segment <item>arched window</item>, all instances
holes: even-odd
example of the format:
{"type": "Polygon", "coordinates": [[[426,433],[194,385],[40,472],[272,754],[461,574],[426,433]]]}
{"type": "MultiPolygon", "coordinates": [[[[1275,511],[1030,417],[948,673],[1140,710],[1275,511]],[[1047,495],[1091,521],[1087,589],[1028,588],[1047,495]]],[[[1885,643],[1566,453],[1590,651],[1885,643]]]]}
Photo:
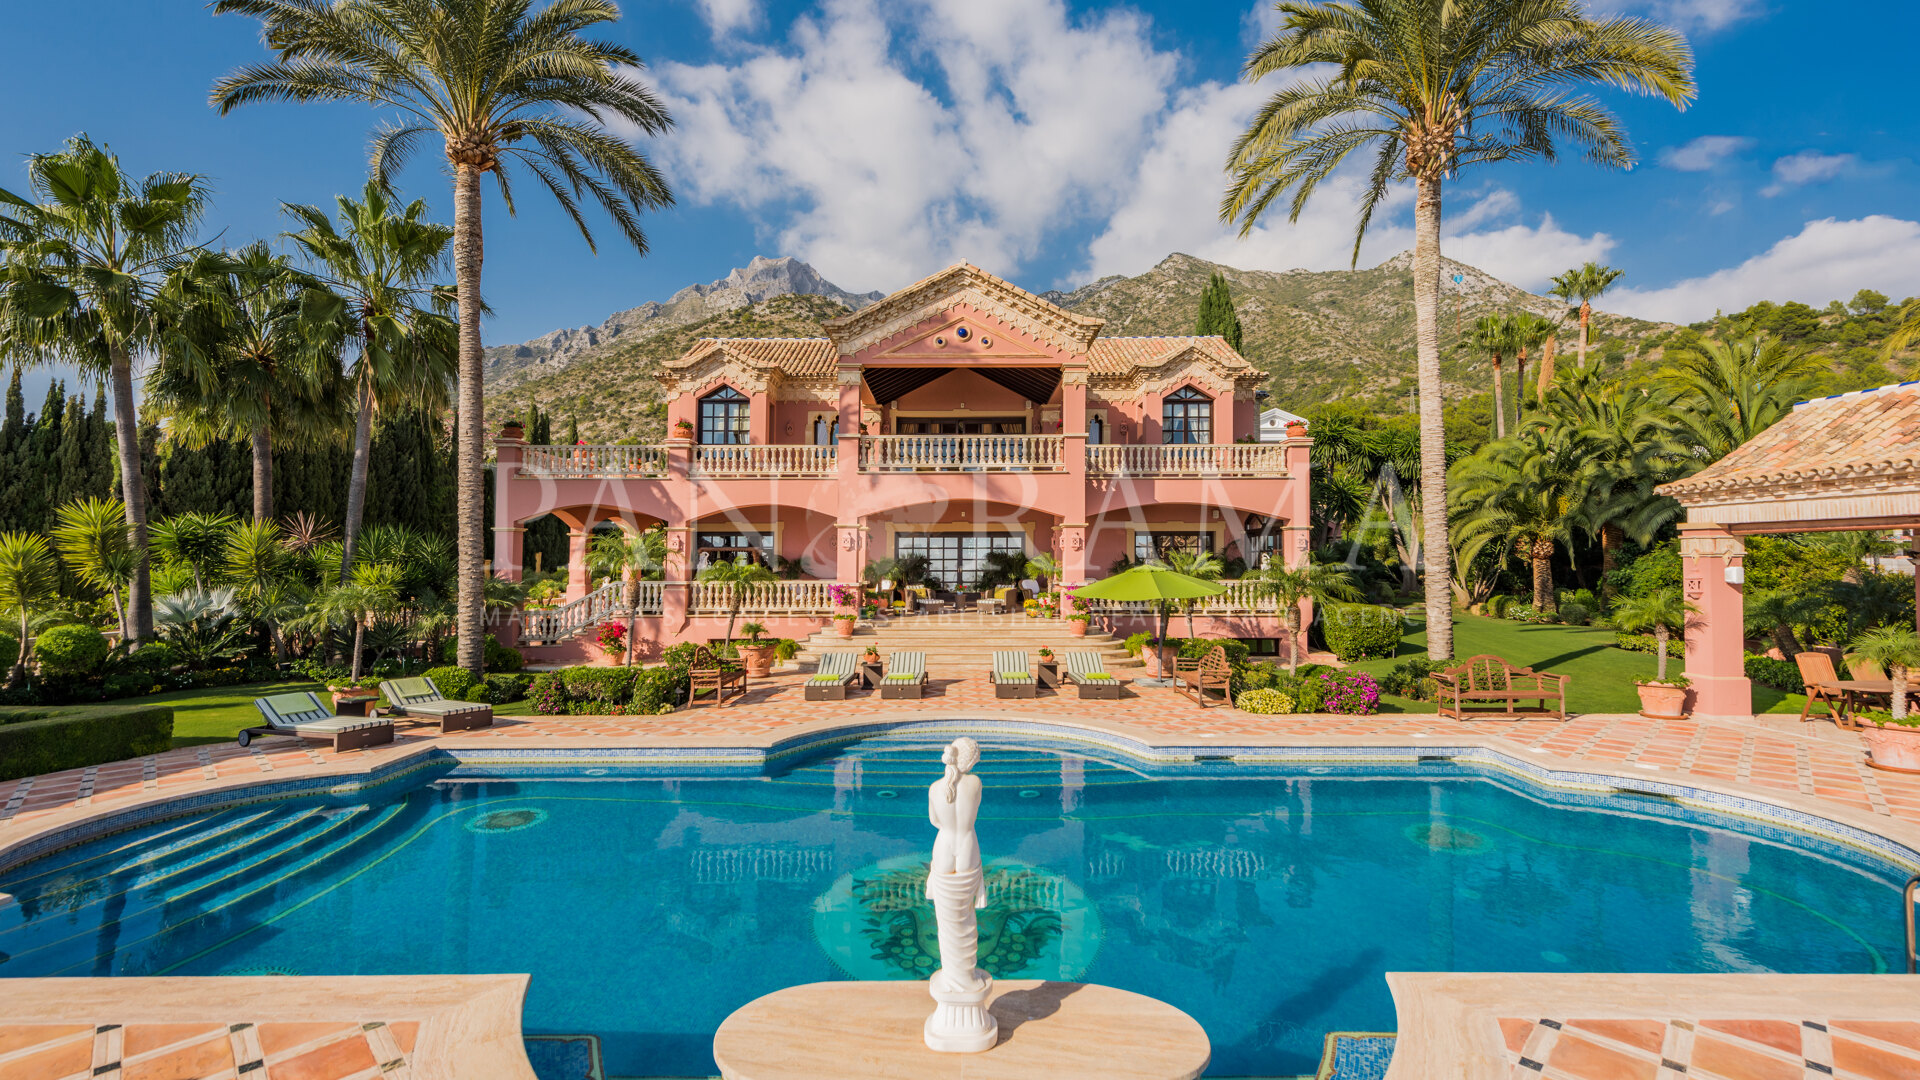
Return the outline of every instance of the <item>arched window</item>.
{"type": "Polygon", "coordinates": [[[1106,442],[1106,423],[1103,415],[1095,415],[1089,418],[1088,431],[1088,445],[1099,445],[1106,442]]]}
{"type": "Polygon", "coordinates": [[[837,446],[838,427],[838,416],[822,415],[814,418],[812,424],[812,434],[811,441],[814,445],[823,446],[837,446]]]}
{"type": "Polygon", "coordinates": [[[750,399],[729,386],[723,386],[699,400],[699,441],[704,445],[749,443],[750,399]]]}
{"type": "Polygon", "coordinates": [[[1211,400],[1191,386],[1187,386],[1163,398],[1163,444],[1203,444],[1212,442],[1211,400]]]}

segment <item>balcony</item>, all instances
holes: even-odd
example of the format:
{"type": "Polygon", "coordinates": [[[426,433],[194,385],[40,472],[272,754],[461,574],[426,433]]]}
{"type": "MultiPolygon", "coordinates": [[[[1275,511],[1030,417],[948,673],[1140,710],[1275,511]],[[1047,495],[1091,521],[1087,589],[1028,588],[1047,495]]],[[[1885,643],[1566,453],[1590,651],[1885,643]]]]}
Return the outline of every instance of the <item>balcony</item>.
{"type": "Polygon", "coordinates": [[[1242,443],[1238,444],[1107,444],[1088,447],[1088,470],[1090,475],[1112,477],[1228,477],[1283,478],[1288,475],[1286,463],[1287,446],[1283,444],[1242,443]]]}
{"type": "Polygon", "coordinates": [[[523,475],[554,478],[645,477],[663,477],[667,474],[669,448],[664,446],[618,445],[529,445],[523,448],[520,470],[523,475]]]}
{"type": "Polygon", "coordinates": [[[825,477],[834,475],[837,467],[837,447],[829,445],[795,444],[741,444],[737,445],[697,445],[693,447],[691,469],[695,476],[736,478],[749,477],[825,477]]]}
{"type": "Polygon", "coordinates": [[[930,435],[863,436],[860,441],[860,472],[1055,472],[1064,471],[1064,437],[1039,435],[930,435]]]}

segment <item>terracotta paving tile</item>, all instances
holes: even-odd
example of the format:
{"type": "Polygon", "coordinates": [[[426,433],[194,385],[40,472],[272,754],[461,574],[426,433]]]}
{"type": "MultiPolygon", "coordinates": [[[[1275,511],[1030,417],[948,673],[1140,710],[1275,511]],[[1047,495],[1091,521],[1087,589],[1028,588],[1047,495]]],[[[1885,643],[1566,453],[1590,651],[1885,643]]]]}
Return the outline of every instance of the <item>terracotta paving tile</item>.
{"type": "Polygon", "coordinates": [[[1836,1031],[1847,1031],[1859,1033],[1880,1041],[1896,1044],[1920,1054],[1920,1021],[1876,1021],[1834,1020],[1829,1027],[1836,1031]]]}
{"type": "Polygon", "coordinates": [[[358,1035],[334,1042],[292,1059],[270,1065],[268,1070],[271,1080],[338,1080],[378,1066],[371,1048],[364,1037],[358,1035]]]}
{"type": "Polygon", "coordinates": [[[1534,1021],[1515,1018],[1499,1018],[1498,1023],[1502,1033],[1503,1040],[1509,1051],[1517,1054],[1522,1051],[1535,1026],[1534,1021]]]}
{"type": "Polygon", "coordinates": [[[1920,1058],[1894,1052],[1836,1034],[1833,1038],[1833,1066],[1842,1075],[1850,1073],[1867,1080],[1920,1080],[1920,1058]]]}
{"type": "Polygon", "coordinates": [[[8,1080],[63,1080],[67,1077],[90,1072],[92,1059],[92,1041],[82,1039],[29,1054],[5,1064],[4,1073],[8,1080]]]}
{"type": "Polygon", "coordinates": [[[387,1025],[403,1054],[411,1054],[415,1045],[420,1025],[416,1022],[400,1022],[387,1025]]]}
{"type": "MultiPolygon", "coordinates": [[[[237,1066],[234,1060],[231,1041],[226,1037],[226,1027],[222,1024],[219,1037],[198,1042],[182,1049],[166,1051],[144,1059],[133,1060],[130,1053],[122,1071],[123,1080],[197,1080],[223,1073],[231,1073],[237,1066]]],[[[139,1028],[135,1026],[128,1029],[129,1036],[139,1028]]]]}
{"type": "Polygon", "coordinates": [[[123,1033],[123,1054],[130,1058],[146,1054],[165,1047],[191,1040],[198,1041],[218,1035],[225,1036],[228,1026],[222,1023],[200,1022],[171,1024],[136,1024],[128,1026],[123,1033]]]}
{"type": "Polygon", "coordinates": [[[1655,1054],[1661,1049],[1668,1025],[1659,1020],[1631,1020],[1575,1019],[1567,1022],[1569,1026],[1593,1033],[1655,1054]]]}
{"type": "Polygon", "coordinates": [[[1699,1026],[1713,1031],[1725,1033],[1741,1039],[1774,1047],[1788,1054],[1801,1054],[1801,1026],[1795,1022],[1779,1020],[1704,1020],[1699,1026]]]}
{"type": "Polygon", "coordinates": [[[276,1059],[295,1048],[333,1035],[344,1036],[357,1033],[361,1028],[359,1024],[334,1021],[302,1023],[263,1023],[257,1026],[263,1054],[270,1060],[276,1059]]]}
{"type": "Polygon", "coordinates": [[[94,1031],[94,1024],[51,1025],[31,1024],[15,1026],[0,1026],[0,1057],[20,1051],[30,1047],[94,1031]]]}
{"type": "Polygon", "coordinates": [[[1788,1061],[1780,1057],[1769,1055],[1749,1046],[1699,1033],[1693,1041],[1688,1075],[1723,1080],[1803,1080],[1806,1070],[1800,1061],[1788,1061]]]}
{"type": "Polygon", "coordinates": [[[1556,1075],[1562,1075],[1572,1080],[1655,1080],[1659,1067],[1657,1060],[1635,1057],[1581,1038],[1570,1032],[1563,1032],[1555,1044],[1548,1064],[1556,1075]]]}

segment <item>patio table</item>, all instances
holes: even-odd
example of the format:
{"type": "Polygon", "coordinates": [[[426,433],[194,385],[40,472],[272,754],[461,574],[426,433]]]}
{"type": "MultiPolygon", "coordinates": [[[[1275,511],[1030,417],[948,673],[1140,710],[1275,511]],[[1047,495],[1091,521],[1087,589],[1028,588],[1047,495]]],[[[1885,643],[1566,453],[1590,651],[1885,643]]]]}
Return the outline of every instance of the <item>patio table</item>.
{"type": "MultiPolygon", "coordinates": [[[[1841,720],[1847,726],[1853,726],[1852,713],[1858,709],[1890,700],[1894,688],[1891,680],[1868,680],[1843,680],[1816,684],[1826,691],[1836,692],[1842,701],[1841,720]]],[[[1905,684],[1908,695],[1920,694],[1920,682],[1909,678],[1905,684]]]]}

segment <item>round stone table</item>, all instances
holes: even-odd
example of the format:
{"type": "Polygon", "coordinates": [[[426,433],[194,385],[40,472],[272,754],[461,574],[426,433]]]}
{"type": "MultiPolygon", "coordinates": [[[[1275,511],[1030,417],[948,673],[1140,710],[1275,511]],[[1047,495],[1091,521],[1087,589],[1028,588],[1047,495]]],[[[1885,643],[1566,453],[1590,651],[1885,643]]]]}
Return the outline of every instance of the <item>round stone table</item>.
{"type": "Polygon", "coordinates": [[[1199,1024],[1180,1010],[1152,998],[1100,985],[1029,980],[995,982],[989,1008],[999,1024],[999,1044],[981,1053],[937,1053],[924,1046],[922,1027],[935,1006],[924,982],[886,981],[816,983],[793,987],[761,997],[733,1013],[717,1030],[713,1052],[724,1080],[1061,1080],[1095,1076],[1105,1080],[1194,1080],[1210,1061],[1210,1043],[1199,1024]]]}

